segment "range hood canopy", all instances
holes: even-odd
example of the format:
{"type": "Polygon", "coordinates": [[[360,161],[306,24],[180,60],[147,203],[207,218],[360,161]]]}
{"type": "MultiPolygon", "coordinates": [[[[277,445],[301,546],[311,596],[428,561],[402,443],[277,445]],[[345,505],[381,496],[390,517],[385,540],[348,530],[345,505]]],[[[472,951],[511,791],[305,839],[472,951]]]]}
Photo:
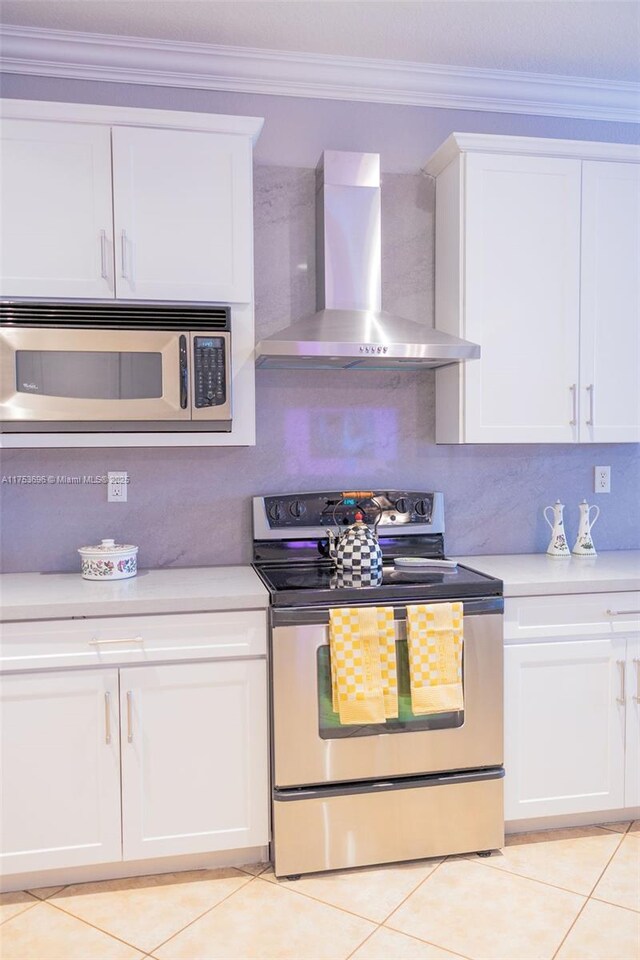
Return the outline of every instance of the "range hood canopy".
{"type": "Polygon", "coordinates": [[[409,369],[435,367],[480,357],[480,346],[381,310],[381,236],[379,155],[325,150],[317,171],[316,254],[318,284],[316,313],[292,324],[258,343],[256,350],[256,366],[264,368],[376,368],[409,369]]]}

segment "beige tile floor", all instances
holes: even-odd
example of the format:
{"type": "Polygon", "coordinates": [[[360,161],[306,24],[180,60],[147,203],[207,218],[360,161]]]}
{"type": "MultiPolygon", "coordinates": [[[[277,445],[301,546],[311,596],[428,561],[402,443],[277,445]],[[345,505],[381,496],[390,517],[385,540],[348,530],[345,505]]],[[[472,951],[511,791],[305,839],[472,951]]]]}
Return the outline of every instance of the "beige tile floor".
{"type": "Polygon", "coordinates": [[[4,960],[273,960],[455,960],[459,958],[495,960],[640,960],[640,821],[523,834],[509,837],[505,848],[487,859],[467,856],[321,874],[290,882],[277,880],[267,864],[47,888],[0,896],[0,957],[4,960]]]}

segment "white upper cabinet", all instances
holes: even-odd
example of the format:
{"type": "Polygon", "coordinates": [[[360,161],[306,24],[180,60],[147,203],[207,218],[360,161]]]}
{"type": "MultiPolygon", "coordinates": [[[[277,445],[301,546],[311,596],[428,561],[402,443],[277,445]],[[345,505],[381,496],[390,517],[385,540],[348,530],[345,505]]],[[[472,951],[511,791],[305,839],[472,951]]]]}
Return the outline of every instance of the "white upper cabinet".
{"type": "Polygon", "coordinates": [[[108,107],[7,100],[2,102],[2,250],[0,295],[5,297],[64,298],[109,298],[251,304],[253,299],[253,226],[252,147],[262,127],[261,119],[108,107]]]}
{"type": "Polygon", "coordinates": [[[640,437],[639,343],[640,317],[639,304],[640,150],[631,146],[454,133],[425,168],[436,177],[436,327],[480,344],[482,358],[436,370],[436,442],[481,443],[637,441],[640,437]]]}
{"type": "Polygon", "coordinates": [[[1,204],[2,211],[0,264],[1,280],[0,296],[8,297],[54,297],[109,298],[114,297],[110,128],[77,123],[62,123],[14,119],[2,119],[1,204]]]}
{"type": "Polygon", "coordinates": [[[579,275],[580,161],[534,157],[508,157],[476,154],[466,157],[465,265],[465,338],[481,344],[483,362],[469,362],[465,367],[466,389],[470,402],[465,424],[467,442],[572,441],[575,437],[572,405],[578,379],[579,275]]]}
{"type": "Polygon", "coordinates": [[[113,131],[114,209],[116,244],[116,295],[123,298],[233,302],[249,302],[252,298],[252,176],[251,143],[248,138],[213,133],[125,127],[115,127],[113,131]]]}
{"type": "Polygon", "coordinates": [[[583,166],[581,318],[580,362],[581,366],[581,404],[580,439],[598,442],[640,440],[640,165],[607,162],[585,161],[583,166]]]}

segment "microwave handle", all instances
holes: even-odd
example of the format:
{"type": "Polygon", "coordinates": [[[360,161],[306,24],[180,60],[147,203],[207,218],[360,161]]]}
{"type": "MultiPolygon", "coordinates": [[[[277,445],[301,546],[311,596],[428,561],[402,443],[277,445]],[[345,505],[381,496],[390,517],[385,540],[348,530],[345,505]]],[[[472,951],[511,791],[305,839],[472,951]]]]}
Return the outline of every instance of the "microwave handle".
{"type": "Polygon", "coordinates": [[[180,405],[182,409],[188,408],[188,368],[187,339],[185,335],[180,335],[179,342],[179,365],[180,387],[180,405]]]}

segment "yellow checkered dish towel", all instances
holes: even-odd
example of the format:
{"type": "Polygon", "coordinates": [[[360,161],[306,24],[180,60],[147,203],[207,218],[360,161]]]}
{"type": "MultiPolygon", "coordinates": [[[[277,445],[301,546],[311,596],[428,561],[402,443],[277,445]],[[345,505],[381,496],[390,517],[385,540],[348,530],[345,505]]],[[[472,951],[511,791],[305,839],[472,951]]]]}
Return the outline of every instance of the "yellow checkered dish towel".
{"type": "Polygon", "coordinates": [[[445,712],[464,709],[462,677],[463,625],[463,606],[461,602],[414,605],[407,606],[407,632],[412,710],[415,715],[445,712]]]}
{"type": "Polygon", "coordinates": [[[329,631],[333,710],[338,713],[342,724],[384,723],[386,719],[398,716],[398,694],[394,621],[392,608],[336,608],[329,611],[329,631]]]}

